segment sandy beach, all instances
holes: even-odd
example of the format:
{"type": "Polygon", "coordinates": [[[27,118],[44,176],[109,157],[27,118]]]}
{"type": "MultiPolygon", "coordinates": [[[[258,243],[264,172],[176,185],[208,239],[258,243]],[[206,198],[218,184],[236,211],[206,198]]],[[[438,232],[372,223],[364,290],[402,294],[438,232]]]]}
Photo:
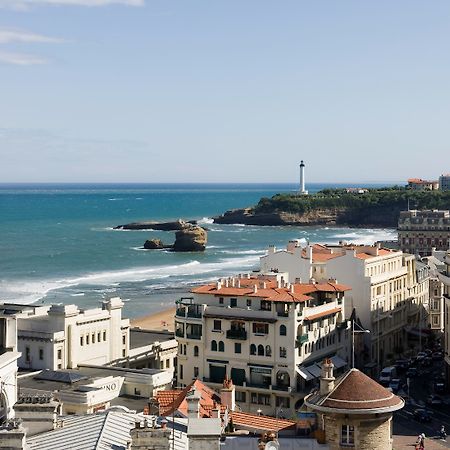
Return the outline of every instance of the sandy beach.
{"type": "Polygon", "coordinates": [[[162,311],[136,318],[130,319],[131,326],[135,327],[139,327],[143,329],[160,330],[167,329],[174,332],[174,323],[175,307],[173,307],[162,311]]]}

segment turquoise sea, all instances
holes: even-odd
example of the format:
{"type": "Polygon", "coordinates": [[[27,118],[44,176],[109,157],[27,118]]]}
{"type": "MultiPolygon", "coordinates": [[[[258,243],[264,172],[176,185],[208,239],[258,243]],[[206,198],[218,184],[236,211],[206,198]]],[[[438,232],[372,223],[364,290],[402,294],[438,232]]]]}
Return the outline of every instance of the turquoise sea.
{"type": "MultiPolygon", "coordinates": [[[[208,185],[204,184],[92,185],[10,185],[2,184],[0,188],[0,301],[25,303],[40,302],[76,303],[81,307],[95,307],[101,299],[119,295],[126,302],[125,313],[129,318],[146,314],[171,306],[180,294],[196,284],[237,273],[251,271],[257,267],[259,258],[270,243],[283,248],[289,239],[295,238],[328,243],[344,240],[361,243],[371,243],[379,239],[391,239],[396,235],[394,230],[355,229],[332,227],[265,227],[212,224],[211,217],[228,209],[253,205],[263,196],[270,196],[276,193],[294,191],[297,186],[284,184],[244,184],[208,185]],[[161,238],[165,244],[174,242],[174,233],[157,231],[115,231],[112,227],[128,222],[146,220],[171,220],[180,218],[196,219],[209,229],[207,250],[203,253],[175,253],[167,251],[148,251],[141,249],[145,239],[161,238]]],[[[310,193],[332,185],[307,185],[310,193]]]]}

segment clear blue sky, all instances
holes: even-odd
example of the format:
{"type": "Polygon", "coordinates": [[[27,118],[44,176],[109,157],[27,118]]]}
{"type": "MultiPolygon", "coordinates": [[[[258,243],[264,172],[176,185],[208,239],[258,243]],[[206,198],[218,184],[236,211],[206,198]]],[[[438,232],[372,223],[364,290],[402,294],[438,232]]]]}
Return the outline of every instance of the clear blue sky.
{"type": "Polygon", "coordinates": [[[296,182],[300,159],[306,160],[308,181],[321,182],[398,181],[411,177],[434,178],[450,170],[450,0],[302,1],[224,0],[0,0],[0,182],[120,181],[149,182],[296,182]]]}

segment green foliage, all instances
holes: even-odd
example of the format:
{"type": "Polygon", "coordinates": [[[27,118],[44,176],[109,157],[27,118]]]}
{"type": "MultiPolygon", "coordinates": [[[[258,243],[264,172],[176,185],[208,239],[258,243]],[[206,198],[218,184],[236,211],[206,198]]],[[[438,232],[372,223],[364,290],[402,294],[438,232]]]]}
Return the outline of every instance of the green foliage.
{"type": "Polygon", "coordinates": [[[313,195],[303,196],[295,194],[277,194],[270,198],[261,198],[255,208],[256,213],[280,212],[280,211],[300,214],[316,210],[341,209],[364,210],[368,208],[391,208],[397,210],[408,210],[408,200],[410,209],[450,209],[450,191],[416,191],[397,186],[388,188],[370,189],[364,194],[348,193],[343,189],[325,189],[313,195]]]}

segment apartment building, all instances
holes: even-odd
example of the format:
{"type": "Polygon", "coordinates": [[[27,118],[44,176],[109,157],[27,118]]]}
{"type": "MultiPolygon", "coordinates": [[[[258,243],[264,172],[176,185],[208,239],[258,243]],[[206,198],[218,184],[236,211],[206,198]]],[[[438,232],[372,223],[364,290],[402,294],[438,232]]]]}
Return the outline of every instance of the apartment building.
{"type": "Polygon", "coordinates": [[[450,385],[450,249],[446,254],[444,258],[444,267],[443,272],[439,274],[439,278],[443,285],[444,307],[444,353],[444,357],[446,372],[447,385],[450,385]]]}
{"type": "Polygon", "coordinates": [[[243,411],[275,415],[282,409],[285,414],[292,414],[301,404],[303,398],[317,382],[320,375],[320,362],[325,357],[331,357],[336,367],[343,370],[348,359],[349,332],[347,328],[344,295],[350,289],[334,280],[301,284],[287,282],[287,274],[261,274],[255,277],[241,275],[196,288],[192,291],[193,297],[181,299],[177,306],[175,321],[175,334],[179,345],[178,360],[178,383],[181,387],[189,385],[194,378],[202,379],[213,388],[219,388],[227,375],[236,386],[236,401],[243,411]]]}
{"type": "Polygon", "coordinates": [[[409,211],[401,211],[398,223],[398,241],[401,250],[407,253],[416,254],[423,256],[431,255],[433,249],[446,251],[449,247],[450,243],[450,210],[425,210],[421,211],[415,210],[409,211]]]}
{"type": "Polygon", "coordinates": [[[439,189],[442,190],[450,190],[450,174],[442,174],[439,178],[439,189]]]}
{"type": "Polygon", "coordinates": [[[418,178],[410,178],[409,180],[408,178],[408,183],[407,188],[414,190],[438,190],[439,188],[439,181],[435,180],[431,181],[418,178]]]}
{"type": "Polygon", "coordinates": [[[44,369],[57,369],[76,368],[80,363],[101,365],[128,356],[129,350],[129,319],[122,319],[122,311],[123,303],[120,298],[113,298],[107,301],[102,302],[101,308],[95,308],[87,310],[81,310],[75,305],[64,305],[60,304],[36,306],[32,305],[6,304],[0,305],[15,315],[17,322],[18,349],[21,353],[18,363],[20,368],[39,370],[44,369]]]}
{"type": "Polygon", "coordinates": [[[377,246],[339,244],[339,245],[322,245],[318,244],[302,246],[300,241],[290,241],[286,250],[277,251],[273,246],[269,247],[268,254],[261,258],[261,271],[276,270],[289,273],[289,282],[313,279],[319,282],[333,277],[351,288],[346,297],[346,311],[348,315],[354,310],[363,327],[371,331],[366,337],[366,348],[364,358],[367,362],[374,362],[373,369],[379,370],[387,358],[406,349],[407,333],[420,326],[419,320],[426,321],[429,294],[427,270],[422,267],[418,271],[415,257],[399,251],[381,248],[377,246]]]}

